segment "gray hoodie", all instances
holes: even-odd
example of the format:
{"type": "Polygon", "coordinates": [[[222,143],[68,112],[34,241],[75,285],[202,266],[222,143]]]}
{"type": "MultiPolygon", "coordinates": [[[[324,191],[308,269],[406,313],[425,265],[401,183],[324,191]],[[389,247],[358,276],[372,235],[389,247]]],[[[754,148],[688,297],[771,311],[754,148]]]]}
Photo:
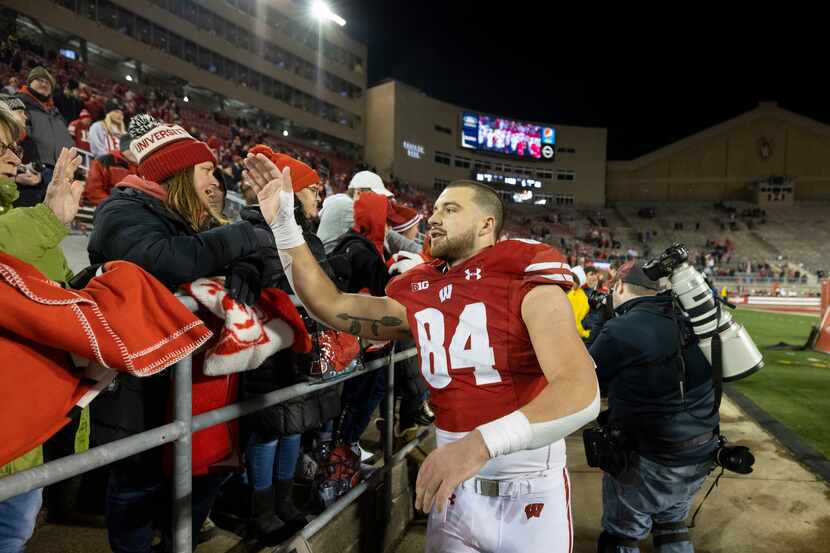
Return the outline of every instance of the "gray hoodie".
{"type": "Polygon", "coordinates": [[[346,194],[336,194],[325,199],[320,214],[320,221],[317,232],[317,235],[323,243],[326,254],[330,254],[336,245],[340,237],[351,229],[354,223],[353,200],[346,194]]]}

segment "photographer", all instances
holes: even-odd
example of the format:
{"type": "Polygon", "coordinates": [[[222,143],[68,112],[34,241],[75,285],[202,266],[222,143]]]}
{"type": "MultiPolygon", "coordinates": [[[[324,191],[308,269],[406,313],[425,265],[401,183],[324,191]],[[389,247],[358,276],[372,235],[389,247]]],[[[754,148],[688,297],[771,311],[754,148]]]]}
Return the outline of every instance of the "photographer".
{"type": "Polygon", "coordinates": [[[676,309],[671,293],[661,293],[661,287],[644,273],[641,265],[631,261],[622,266],[611,286],[616,317],[607,322],[590,348],[590,352],[596,363],[600,385],[608,394],[609,410],[599,418],[605,424],[603,431],[612,437],[606,450],[611,461],[599,464],[605,472],[603,483],[603,529],[598,546],[599,553],[634,553],[639,551],[638,542],[652,532],[655,550],[659,553],[692,552],[693,548],[685,521],[693,498],[714,466],[714,455],[719,446],[718,431],[719,418],[712,370],[682,312],[676,309]]]}

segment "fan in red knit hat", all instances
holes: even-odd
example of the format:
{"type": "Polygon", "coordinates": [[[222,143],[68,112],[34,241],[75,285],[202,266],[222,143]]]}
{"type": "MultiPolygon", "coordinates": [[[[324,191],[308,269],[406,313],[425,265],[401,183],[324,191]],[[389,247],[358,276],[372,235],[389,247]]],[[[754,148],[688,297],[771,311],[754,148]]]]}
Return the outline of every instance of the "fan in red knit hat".
{"type": "Polygon", "coordinates": [[[207,144],[197,140],[180,126],[167,124],[144,113],[133,118],[129,126],[129,132],[134,139],[130,147],[138,162],[140,175],[153,182],[162,183],[175,173],[204,162],[212,162],[216,164],[217,160],[207,144]]]}
{"type": "Polygon", "coordinates": [[[420,222],[422,217],[415,209],[390,200],[387,215],[387,221],[392,229],[397,232],[412,240],[416,239],[418,235],[420,222]]]}
{"type": "Polygon", "coordinates": [[[138,163],[138,174],[145,179],[142,185],[148,193],[162,198],[198,232],[212,225],[211,218],[220,223],[228,222],[221,213],[224,193],[221,184],[213,174],[218,161],[207,144],[197,140],[179,125],[171,125],[158,120],[147,114],[141,114],[134,117],[129,126],[129,133],[133,138],[130,148],[138,163]]]}
{"type": "Polygon", "coordinates": [[[290,168],[292,187],[302,209],[304,215],[307,220],[312,220],[318,218],[318,207],[320,183],[319,174],[307,164],[287,155],[275,152],[265,144],[258,144],[249,150],[249,155],[263,154],[271,160],[281,172],[286,167],[290,168]]]}

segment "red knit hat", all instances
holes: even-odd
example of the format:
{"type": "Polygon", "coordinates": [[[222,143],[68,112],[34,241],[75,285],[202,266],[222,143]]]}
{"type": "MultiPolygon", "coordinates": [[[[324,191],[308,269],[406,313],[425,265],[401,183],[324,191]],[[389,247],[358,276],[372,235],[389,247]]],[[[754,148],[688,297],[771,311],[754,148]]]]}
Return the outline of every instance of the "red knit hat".
{"type": "Polygon", "coordinates": [[[207,161],[218,163],[213,153],[207,144],[197,140],[180,126],[166,124],[146,114],[142,114],[133,118],[129,127],[129,133],[134,137],[130,149],[138,161],[138,173],[146,179],[154,182],[161,183],[177,172],[207,161]]]}
{"type": "Polygon", "coordinates": [[[303,162],[284,154],[274,152],[268,145],[259,144],[248,150],[251,155],[262,154],[269,158],[277,167],[281,172],[286,166],[290,167],[290,171],[293,190],[295,193],[303,189],[316,184],[320,182],[320,178],[317,172],[303,162]]]}
{"type": "Polygon", "coordinates": [[[414,209],[392,201],[390,201],[387,216],[387,221],[392,229],[397,232],[403,232],[418,224],[423,217],[414,209]]]}

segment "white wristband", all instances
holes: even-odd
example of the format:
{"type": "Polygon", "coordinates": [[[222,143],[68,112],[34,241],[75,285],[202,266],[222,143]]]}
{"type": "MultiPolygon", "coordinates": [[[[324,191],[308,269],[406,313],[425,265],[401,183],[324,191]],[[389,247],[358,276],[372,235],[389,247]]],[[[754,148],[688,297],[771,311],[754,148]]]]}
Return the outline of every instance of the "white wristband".
{"type": "Polygon", "coordinates": [[[270,227],[274,236],[276,247],[280,250],[285,250],[297,247],[305,243],[301,229],[297,223],[294,216],[294,194],[290,192],[286,192],[280,191],[280,207],[270,227]]]}
{"type": "Polygon", "coordinates": [[[536,449],[546,446],[564,438],[595,419],[599,413],[600,407],[600,395],[597,387],[596,395],[591,403],[579,411],[558,419],[531,424],[527,418],[521,411],[517,410],[501,418],[478,427],[492,458],[505,455],[526,449],[536,449]]]}
{"type": "Polygon", "coordinates": [[[492,459],[517,451],[527,449],[532,437],[532,431],[530,423],[526,416],[521,411],[517,410],[505,416],[477,427],[483,438],[492,459]]]}

